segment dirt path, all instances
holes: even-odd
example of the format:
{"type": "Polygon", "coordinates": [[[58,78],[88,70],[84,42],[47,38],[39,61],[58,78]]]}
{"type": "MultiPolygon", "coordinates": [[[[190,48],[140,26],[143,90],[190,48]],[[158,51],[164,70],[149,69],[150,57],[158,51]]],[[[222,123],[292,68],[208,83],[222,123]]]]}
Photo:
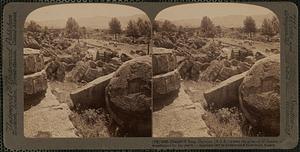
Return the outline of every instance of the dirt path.
{"type": "Polygon", "coordinates": [[[209,137],[208,132],[207,134],[208,129],[205,123],[202,118],[202,116],[204,113],[204,109],[200,103],[193,103],[188,94],[184,90],[183,83],[181,83],[181,87],[179,91],[178,95],[171,104],[167,105],[161,109],[157,111],[153,112],[153,137],[209,137]]]}
{"type": "Polygon", "coordinates": [[[48,88],[44,98],[40,101],[37,105],[33,106],[24,112],[24,136],[27,137],[65,137],[63,138],[73,137],[71,138],[77,137],[75,134],[75,129],[72,123],[69,119],[70,110],[68,104],[59,102],[56,96],[52,92],[52,87],[50,83],[48,83],[48,88]]]}

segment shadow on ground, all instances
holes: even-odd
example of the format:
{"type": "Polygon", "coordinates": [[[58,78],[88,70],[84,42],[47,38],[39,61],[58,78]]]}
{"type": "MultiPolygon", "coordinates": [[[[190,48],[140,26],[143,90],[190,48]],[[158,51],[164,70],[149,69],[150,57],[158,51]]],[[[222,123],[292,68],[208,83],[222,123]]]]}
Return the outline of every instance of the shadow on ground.
{"type": "Polygon", "coordinates": [[[154,113],[156,111],[162,110],[161,109],[164,107],[172,103],[173,103],[173,102],[178,96],[178,94],[179,90],[175,90],[177,91],[174,91],[170,93],[160,97],[156,98],[154,96],[153,103],[153,109],[154,113]]]}
{"type": "Polygon", "coordinates": [[[31,107],[36,105],[40,103],[45,97],[45,95],[46,91],[43,91],[43,92],[36,94],[28,96],[25,96],[24,99],[24,111],[26,111],[30,109],[31,107]]]}

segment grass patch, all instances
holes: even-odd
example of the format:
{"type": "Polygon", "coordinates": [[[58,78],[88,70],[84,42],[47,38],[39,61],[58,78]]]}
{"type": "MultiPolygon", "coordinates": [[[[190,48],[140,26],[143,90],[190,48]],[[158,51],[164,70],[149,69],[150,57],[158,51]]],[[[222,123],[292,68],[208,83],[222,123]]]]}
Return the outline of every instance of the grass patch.
{"type": "Polygon", "coordinates": [[[203,118],[207,125],[209,129],[209,134],[216,137],[241,137],[243,136],[242,129],[243,119],[244,119],[241,112],[240,112],[238,108],[234,107],[230,108],[224,108],[216,110],[211,109],[204,114],[203,118]]]}
{"type": "Polygon", "coordinates": [[[76,134],[80,137],[86,138],[101,137],[109,137],[110,135],[109,131],[107,128],[108,124],[109,126],[111,121],[106,115],[106,112],[102,109],[89,109],[79,112],[72,112],[69,117],[73,124],[76,129],[76,134]]]}
{"type": "Polygon", "coordinates": [[[209,129],[209,134],[216,137],[239,137],[258,136],[264,136],[264,134],[260,131],[255,128],[253,128],[243,115],[241,111],[238,107],[233,107],[229,108],[223,108],[215,110],[209,108],[202,117],[209,129]]]}
{"type": "Polygon", "coordinates": [[[73,112],[69,115],[71,121],[76,129],[76,134],[80,137],[87,138],[108,137],[123,137],[130,136],[127,130],[118,126],[115,121],[111,118],[109,114],[106,110],[102,108],[97,108],[99,109],[90,109],[79,111],[71,111],[73,112]]]}

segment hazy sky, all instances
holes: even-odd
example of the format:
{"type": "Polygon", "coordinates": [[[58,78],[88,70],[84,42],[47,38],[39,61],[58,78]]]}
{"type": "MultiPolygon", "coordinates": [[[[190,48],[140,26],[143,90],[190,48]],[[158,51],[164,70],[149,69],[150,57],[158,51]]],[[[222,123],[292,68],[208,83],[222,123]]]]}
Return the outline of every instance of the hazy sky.
{"type": "Polygon", "coordinates": [[[188,19],[197,18],[201,18],[204,16],[214,17],[232,15],[263,15],[272,13],[273,15],[273,12],[266,8],[254,5],[246,4],[223,3],[215,4],[217,3],[215,3],[203,3],[199,4],[186,4],[170,7],[165,9],[159,13],[155,18],[159,20],[163,19],[174,20],[188,19]]]}
{"type": "Polygon", "coordinates": [[[93,3],[95,4],[61,4],[49,6],[44,7],[37,9],[29,14],[27,18],[27,21],[32,20],[39,21],[52,20],[65,19],[70,17],[81,18],[88,17],[103,16],[112,17],[129,16],[138,14],[142,14],[143,12],[137,8],[124,5],[110,4],[97,4],[93,3]]]}

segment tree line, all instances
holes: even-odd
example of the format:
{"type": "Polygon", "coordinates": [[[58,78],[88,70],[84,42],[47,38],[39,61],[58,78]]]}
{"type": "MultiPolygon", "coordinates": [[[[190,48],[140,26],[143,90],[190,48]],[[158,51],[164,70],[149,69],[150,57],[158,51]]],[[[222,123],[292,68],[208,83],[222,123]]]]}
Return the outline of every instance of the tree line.
{"type": "MultiPolygon", "coordinates": [[[[151,33],[151,24],[149,21],[138,18],[137,21],[133,20],[130,20],[127,25],[126,29],[123,32],[121,22],[116,18],[114,16],[108,24],[109,26],[109,33],[114,35],[114,39],[118,39],[119,35],[124,33],[126,36],[131,37],[133,42],[135,42],[135,39],[141,37],[150,37],[151,33]]],[[[74,18],[71,17],[67,19],[66,24],[64,31],[64,36],[68,38],[78,39],[85,36],[87,34],[87,30],[86,27],[80,27],[78,23],[74,18]]],[[[45,25],[44,29],[38,24],[34,21],[30,21],[28,27],[27,25],[27,30],[34,33],[39,32],[48,32],[48,27],[46,26],[45,25]]]]}
{"type": "Polygon", "coordinates": [[[132,38],[132,42],[135,42],[135,39],[139,37],[147,37],[149,38],[151,34],[151,24],[149,21],[138,18],[137,21],[133,20],[131,20],[129,21],[125,30],[126,31],[122,31],[122,27],[120,21],[116,18],[112,18],[110,22],[109,23],[109,29],[110,33],[114,35],[114,36],[116,40],[119,34],[125,33],[126,35],[127,36],[132,38]]]}
{"type": "MultiPolygon", "coordinates": [[[[108,23],[109,27],[109,31],[111,35],[112,33],[117,40],[120,34],[126,34],[127,37],[131,37],[133,42],[140,37],[146,37],[150,38],[151,32],[151,24],[149,21],[139,18],[135,21],[136,20],[130,20],[126,26],[125,30],[122,30],[122,26],[119,20],[115,17],[108,23]]],[[[257,29],[255,20],[250,16],[247,16],[243,22],[243,32],[247,34],[250,39],[252,39],[255,33],[259,31],[268,38],[272,37],[279,33],[279,21],[274,15],[272,19],[265,18],[259,30],[258,27],[257,29]]],[[[65,32],[65,37],[77,39],[86,35],[87,31],[86,27],[80,27],[76,20],[71,17],[66,21],[65,32]]],[[[218,34],[222,32],[221,26],[215,26],[211,19],[205,15],[201,20],[200,27],[200,32],[204,37],[213,38],[218,34]]],[[[155,32],[183,32],[184,28],[181,26],[178,27],[170,21],[166,20],[161,24],[157,21],[152,22],[152,30],[155,32]]],[[[44,27],[44,29],[34,21],[30,21],[29,25],[27,26],[27,30],[33,32],[39,32],[43,31],[47,33],[48,31],[48,26],[44,27]]]]}
{"type": "MultiPolygon", "coordinates": [[[[265,18],[259,30],[258,27],[257,29],[255,20],[250,16],[248,16],[244,19],[243,24],[242,31],[247,34],[250,39],[252,39],[255,33],[259,31],[269,39],[269,38],[274,36],[279,33],[279,22],[278,20],[274,15],[272,19],[265,18]]],[[[205,16],[204,16],[201,21],[199,29],[200,29],[201,35],[208,38],[213,38],[217,35],[220,35],[223,29],[219,26],[215,26],[211,19],[209,17],[205,16]]],[[[153,31],[156,32],[181,32],[184,28],[181,26],[178,27],[170,21],[166,20],[161,23],[157,22],[159,21],[154,21],[153,24],[153,31]]]]}

